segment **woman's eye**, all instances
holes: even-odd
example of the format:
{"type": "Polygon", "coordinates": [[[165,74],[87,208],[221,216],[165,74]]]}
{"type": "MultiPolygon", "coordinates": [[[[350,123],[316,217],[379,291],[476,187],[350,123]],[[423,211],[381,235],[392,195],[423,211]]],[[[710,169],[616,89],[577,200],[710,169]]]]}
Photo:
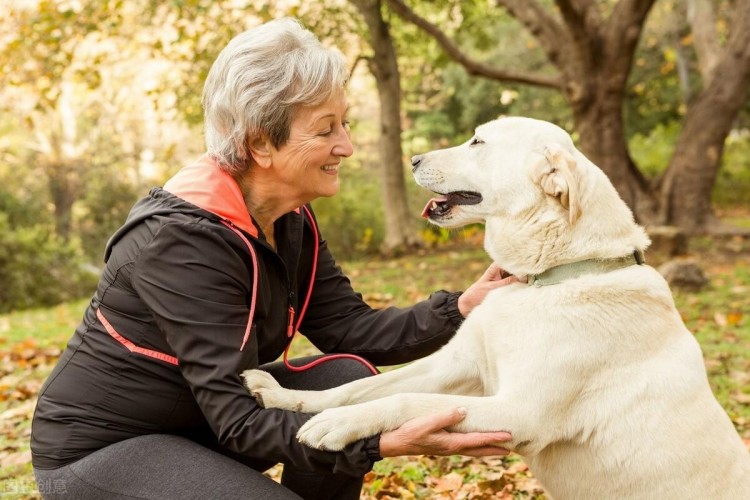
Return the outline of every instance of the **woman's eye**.
{"type": "Polygon", "coordinates": [[[475,136],[472,140],[471,139],[470,146],[471,146],[484,143],[485,142],[475,136]]]}
{"type": "MultiPolygon", "coordinates": [[[[333,125],[332,127],[323,131],[318,134],[320,136],[328,136],[332,134],[334,130],[334,129],[333,125]]],[[[344,119],[341,123],[342,128],[346,131],[349,131],[350,125],[350,121],[344,119]]]]}

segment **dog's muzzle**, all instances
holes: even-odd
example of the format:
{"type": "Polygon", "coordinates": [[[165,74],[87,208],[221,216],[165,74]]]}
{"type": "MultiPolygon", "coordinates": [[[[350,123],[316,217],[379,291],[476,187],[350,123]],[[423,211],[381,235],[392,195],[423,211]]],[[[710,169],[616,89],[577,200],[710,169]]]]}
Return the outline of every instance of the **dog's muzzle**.
{"type": "Polygon", "coordinates": [[[412,167],[412,172],[414,173],[418,169],[424,158],[424,155],[416,155],[411,158],[412,167]]]}

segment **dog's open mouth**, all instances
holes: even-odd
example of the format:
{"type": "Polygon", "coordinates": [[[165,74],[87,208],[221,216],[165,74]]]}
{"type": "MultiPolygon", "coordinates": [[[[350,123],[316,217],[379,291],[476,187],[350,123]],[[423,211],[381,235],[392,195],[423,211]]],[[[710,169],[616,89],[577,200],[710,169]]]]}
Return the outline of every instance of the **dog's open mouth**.
{"type": "Polygon", "coordinates": [[[422,218],[441,218],[448,214],[453,206],[460,205],[473,205],[478,204],[482,201],[482,197],[480,193],[469,191],[456,191],[445,194],[441,194],[437,197],[430,199],[424,208],[422,214],[422,218]]]}

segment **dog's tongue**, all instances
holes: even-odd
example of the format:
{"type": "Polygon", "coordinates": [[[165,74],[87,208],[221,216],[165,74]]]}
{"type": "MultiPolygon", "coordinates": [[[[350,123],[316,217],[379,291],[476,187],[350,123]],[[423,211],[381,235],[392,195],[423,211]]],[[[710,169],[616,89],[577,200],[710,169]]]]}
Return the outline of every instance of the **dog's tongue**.
{"type": "Polygon", "coordinates": [[[430,210],[432,209],[433,205],[442,202],[446,202],[449,198],[445,195],[440,195],[439,197],[430,199],[425,206],[421,215],[424,218],[428,218],[430,210]]]}

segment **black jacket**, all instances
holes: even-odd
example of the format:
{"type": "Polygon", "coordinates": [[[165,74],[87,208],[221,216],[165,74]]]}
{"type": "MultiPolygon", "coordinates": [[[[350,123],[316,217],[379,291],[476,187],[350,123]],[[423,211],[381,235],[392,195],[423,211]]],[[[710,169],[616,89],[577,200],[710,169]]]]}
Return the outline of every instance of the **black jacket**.
{"type": "Polygon", "coordinates": [[[344,352],[358,354],[379,365],[408,362],[433,352],[448,341],[461,321],[456,293],[436,292],[427,300],[409,308],[372,309],[355,293],[318,233],[310,207],[303,207],[280,218],[274,227],[278,251],[268,245],[248,214],[236,182],[205,157],[181,171],[162,188],[156,188],[134,206],[125,224],[108,242],[102,278],[81,322],[41,392],[33,421],[31,445],[33,466],[44,469],[63,466],[114,442],[153,432],[196,436],[210,428],[221,446],[244,456],[291,464],[304,469],[362,475],[378,458],[378,437],[358,441],[338,453],[314,450],[298,443],[294,434],[310,416],[288,411],[261,409],[241,384],[240,372],[277,359],[291,338],[286,334],[290,323],[324,353],[344,352]]]}

